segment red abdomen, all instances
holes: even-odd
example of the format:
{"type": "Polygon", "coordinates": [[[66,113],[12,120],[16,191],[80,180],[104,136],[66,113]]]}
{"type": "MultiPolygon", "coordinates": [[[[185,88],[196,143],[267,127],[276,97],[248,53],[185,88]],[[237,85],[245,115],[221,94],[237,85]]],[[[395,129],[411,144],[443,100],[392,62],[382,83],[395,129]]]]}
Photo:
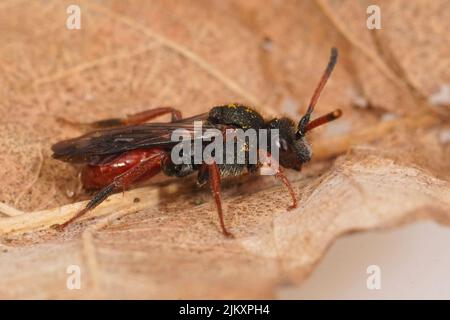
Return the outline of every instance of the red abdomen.
{"type": "MultiPolygon", "coordinates": [[[[101,165],[86,165],[82,170],[81,175],[81,179],[84,189],[99,189],[107,185],[112,182],[114,178],[135,166],[145,159],[154,156],[160,155],[163,150],[154,148],[155,149],[139,149],[126,152],[120,155],[109,163],[101,165]]],[[[149,178],[160,172],[161,166],[159,162],[155,162],[155,165],[149,169],[140,177],[135,181],[141,181],[149,178]]]]}

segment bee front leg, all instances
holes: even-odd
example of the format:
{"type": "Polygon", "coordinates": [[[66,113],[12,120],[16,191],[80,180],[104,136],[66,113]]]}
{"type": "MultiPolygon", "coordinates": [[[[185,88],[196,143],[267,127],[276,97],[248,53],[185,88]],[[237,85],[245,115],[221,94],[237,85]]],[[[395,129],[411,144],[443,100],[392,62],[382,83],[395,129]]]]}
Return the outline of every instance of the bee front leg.
{"type": "Polygon", "coordinates": [[[286,187],[292,199],[292,205],[288,206],[288,210],[291,210],[297,208],[297,198],[294,190],[291,184],[286,176],[285,176],[283,168],[281,167],[277,161],[273,158],[269,152],[259,149],[259,153],[260,157],[261,158],[265,161],[271,164],[272,168],[274,167],[276,168],[275,173],[275,177],[281,181],[286,187]]]}
{"type": "Polygon", "coordinates": [[[279,166],[277,171],[275,175],[275,177],[279,179],[287,188],[290,195],[292,199],[292,205],[288,206],[288,210],[291,210],[297,208],[297,198],[294,190],[291,184],[285,175],[283,169],[279,166]]]}

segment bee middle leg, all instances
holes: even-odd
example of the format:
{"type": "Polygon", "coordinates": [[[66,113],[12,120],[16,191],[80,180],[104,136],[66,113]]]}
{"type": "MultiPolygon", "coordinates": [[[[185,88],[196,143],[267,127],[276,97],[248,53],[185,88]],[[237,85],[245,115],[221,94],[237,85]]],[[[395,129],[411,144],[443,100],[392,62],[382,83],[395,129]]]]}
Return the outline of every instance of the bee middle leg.
{"type": "Polygon", "coordinates": [[[232,233],[231,233],[226,229],[223,217],[223,213],[221,197],[221,175],[220,170],[216,162],[212,160],[212,163],[208,164],[203,164],[200,170],[199,175],[199,181],[203,179],[206,173],[207,174],[210,187],[215,201],[220,223],[221,228],[224,235],[228,237],[233,237],[232,233]]]}

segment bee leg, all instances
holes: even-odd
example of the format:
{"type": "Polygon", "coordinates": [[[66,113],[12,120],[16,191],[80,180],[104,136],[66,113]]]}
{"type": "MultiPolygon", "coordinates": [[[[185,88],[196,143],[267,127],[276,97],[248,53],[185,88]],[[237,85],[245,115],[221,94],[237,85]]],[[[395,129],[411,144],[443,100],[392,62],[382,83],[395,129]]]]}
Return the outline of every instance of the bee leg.
{"type": "Polygon", "coordinates": [[[228,237],[233,237],[233,235],[226,229],[225,224],[223,218],[223,213],[220,193],[221,179],[220,171],[215,161],[210,164],[204,164],[204,166],[207,166],[208,172],[208,178],[209,182],[215,201],[219,218],[221,228],[224,235],[228,237]]]}
{"type": "Polygon", "coordinates": [[[64,123],[77,126],[88,129],[98,129],[114,127],[125,125],[131,125],[143,123],[168,113],[172,115],[171,122],[177,121],[183,119],[180,111],[176,109],[169,107],[159,107],[152,109],[146,110],[141,112],[129,115],[125,118],[113,118],[101,120],[90,123],[79,123],[62,117],[58,117],[58,120],[64,123]]]}
{"type": "Polygon", "coordinates": [[[93,209],[109,197],[116,189],[116,188],[113,182],[107,186],[103,188],[98,192],[94,195],[94,197],[90,200],[86,206],[86,207],[81,210],[74,216],[68,220],[62,224],[54,226],[60,231],[64,230],[67,226],[85,214],[89,211],[93,209]]]}
{"type": "Polygon", "coordinates": [[[147,121],[151,120],[159,116],[170,113],[172,118],[171,119],[172,122],[177,121],[182,119],[182,115],[180,111],[171,107],[161,107],[143,111],[135,114],[129,115],[123,121],[125,125],[143,123],[147,121]]]}
{"type": "Polygon", "coordinates": [[[292,205],[288,206],[288,210],[293,210],[291,209],[297,208],[297,198],[294,190],[292,186],[287,178],[284,173],[284,171],[277,161],[273,158],[269,152],[259,149],[259,153],[260,157],[271,164],[272,168],[275,167],[276,169],[275,173],[275,177],[281,181],[287,188],[290,195],[292,199],[292,205]]]}
{"type": "Polygon", "coordinates": [[[278,170],[275,175],[287,188],[290,195],[292,199],[292,206],[291,204],[288,208],[288,210],[291,210],[297,208],[297,200],[295,192],[292,186],[287,178],[284,174],[283,169],[280,167],[278,167],[278,170]]]}
{"type": "MultiPolygon", "coordinates": [[[[62,224],[56,226],[57,229],[62,230],[74,221],[96,207],[109,197],[113,193],[118,190],[125,188],[148,172],[152,171],[154,176],[160,171],[155,169],[161,168],[161,162],[167,155],[163,151],[141,162],[127,171],[117,176],[111,183],[100,189],[88,203],[85,208],[80,211],[74,216],[62,224]]],[[[151,176],[145,177],[150,178],[151,176]]]]}

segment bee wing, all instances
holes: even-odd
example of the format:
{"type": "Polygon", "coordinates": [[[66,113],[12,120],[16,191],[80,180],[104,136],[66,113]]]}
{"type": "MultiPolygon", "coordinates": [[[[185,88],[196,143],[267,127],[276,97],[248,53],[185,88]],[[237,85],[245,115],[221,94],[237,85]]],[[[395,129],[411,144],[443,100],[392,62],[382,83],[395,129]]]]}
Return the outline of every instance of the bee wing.
{"type": "MultiPolygon", "coordinates": [[[[135,125],[99,130],[91,132],[76,138],[60,141],[52,146],[53,157],[60,160],[72,163],[84,163],[95,164],[106,163],[113,160],[117,156],[124,152],[137,149],[146,148],[161,148],[169,150],[180,141],[171,140],[172,134],[175,130],[184,130],[179,132],[179,136],[185,139],[194,139],[194,121],[201,121],[203,130],[213,128],[220,129],[219,126],[210,124],[206,122],[198,116],[187,119],[170,123],[150,123],[139,125],[135,125]]],[[[198,137],[197,139],[203,139],[203,131],[198,137]]]]}

